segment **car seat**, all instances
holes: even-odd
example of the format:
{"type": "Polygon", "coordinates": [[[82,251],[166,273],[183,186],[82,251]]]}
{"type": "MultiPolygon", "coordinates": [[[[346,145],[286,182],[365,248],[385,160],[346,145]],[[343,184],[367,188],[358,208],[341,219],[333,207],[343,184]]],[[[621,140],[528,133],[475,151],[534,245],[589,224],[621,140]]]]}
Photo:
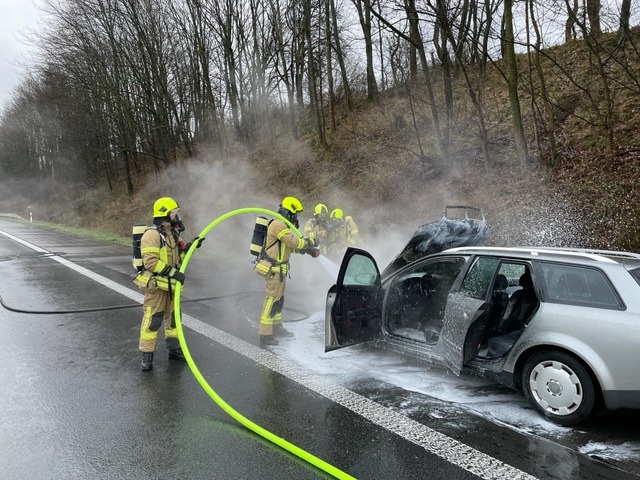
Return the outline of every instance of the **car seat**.
{"type": "Polygon", "coordinates": [[[519,283],[522,288],[514,293],[509,300],[506,308],[504,312],[503,317],[498,326],[498,334],[505,334],[522,328],[537,305],[537,298],[534,291],[533,282],[530,274],[527,270],[519,279],[519,283]]]}
{"type": "Polygon", "coordinates": [[[488,338],[496,334],[501,320],[503,316],[509,300],[509,296],[507,292],[508,285],[508,281],[505,275],[501,274],[498,274],[493,285],[491,302],[492,302],[488,316],[488,320],[485,338],[488,338]]]}

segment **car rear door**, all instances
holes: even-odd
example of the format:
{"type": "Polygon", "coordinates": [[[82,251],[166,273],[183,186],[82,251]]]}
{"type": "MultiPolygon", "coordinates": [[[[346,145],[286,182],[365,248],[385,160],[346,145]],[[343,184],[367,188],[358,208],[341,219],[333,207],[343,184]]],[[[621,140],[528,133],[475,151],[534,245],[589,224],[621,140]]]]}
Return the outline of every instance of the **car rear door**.
{"type": "Polygon", "coordinates": [[[381,313],[380,304],[381,286],[380,273],[376,263],[372,256],[366,251],[350,247],[345,254],[339,272],[336,284],[328,291],[325,312],[325,352],[374,339],[381,334],[381,313]]]}
{"type": "Polygon", "coordinates": [[[448,297],[441,337],[443,348],[443,361],[456,375],[460,375],[466,356],[467,338],[474,329],[484,329],[486,325],[487,314],[491,305],[487,300],[489,288],[499,263],[499,259],[492,257],[477,257],[460,285],[459,291],[450,293],[448,297]]]}

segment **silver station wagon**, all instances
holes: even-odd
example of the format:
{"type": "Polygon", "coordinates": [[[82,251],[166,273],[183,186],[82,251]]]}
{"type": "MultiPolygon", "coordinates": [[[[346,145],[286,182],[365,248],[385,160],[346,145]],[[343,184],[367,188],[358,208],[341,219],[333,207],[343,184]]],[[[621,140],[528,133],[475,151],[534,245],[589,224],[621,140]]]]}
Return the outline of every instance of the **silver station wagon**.
{"type": "Polygon", "coordinates": [[[577,424],[601,409],[640,408],[640,258],[640,254],[612,251],[546,248],[505,248],[466,246],[415,257],[410,261],[396,262],[381,275],[373,257],[364,250],[349,248],[344,257],[336,283],[328,292],[326,308],[325,351],[373,340],[383,341],[433,362],[449,367],[455,374],[472,373],[522,391],[536,410],[550,421],[567,426],[577,424]]]}

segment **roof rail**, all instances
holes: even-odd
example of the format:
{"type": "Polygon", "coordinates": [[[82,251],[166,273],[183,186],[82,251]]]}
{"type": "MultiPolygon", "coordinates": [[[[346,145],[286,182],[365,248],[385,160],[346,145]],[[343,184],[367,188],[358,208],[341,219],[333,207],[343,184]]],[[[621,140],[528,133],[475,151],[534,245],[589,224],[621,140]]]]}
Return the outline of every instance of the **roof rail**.
{"type": "Polygon", "coordinates": [[[530,247],[537,250],[551,251],[553,252],[557,251],[572,252],[611,257],[621,258],[636,259],[640,259],[640,254],[634,252],[622,251],[606,250],[600,249],[578,248],[550,247],[530,247]]]}
{"type": "Polygon", "coordinates": [[[596,261],[611,263],[616,263],[613,258],[623,259],[623,258],[640,260],[640,254],[629,252],[591,249],[566,248],[556,247],[487,247],[481,246],[479,247],[459,247],[446,250],[449,252],[460,252],[477,250],[484,251],[496,251],[520,253],[528,253],[532,255],[537,255],[542,253],[546,253],[569,256],[577,256],[590,258],[596,261]]]}

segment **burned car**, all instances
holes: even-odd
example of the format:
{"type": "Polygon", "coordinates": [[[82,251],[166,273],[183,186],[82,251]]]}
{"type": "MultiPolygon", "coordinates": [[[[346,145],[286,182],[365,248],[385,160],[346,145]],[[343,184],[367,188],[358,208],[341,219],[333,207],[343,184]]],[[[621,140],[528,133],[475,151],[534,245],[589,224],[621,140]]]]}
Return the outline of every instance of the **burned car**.
{"type": "Polygon", "coordinates": [[[374,258],[364,250],[349,248],[344,256],[336,283],[328,292],[325,319],[325,352],[375,339],[449,368],[456,374],[471,373],[522,391],[535,409],[549,420],[565,426],[577,425],[601,409],[640,408],[640,378],[635,361],[640,350],[640,255],[635,253],[595,250],[544,248],[504,248],[472,246],[451,248],[424,256],[420,255],[382,276],[374,258]]]}

